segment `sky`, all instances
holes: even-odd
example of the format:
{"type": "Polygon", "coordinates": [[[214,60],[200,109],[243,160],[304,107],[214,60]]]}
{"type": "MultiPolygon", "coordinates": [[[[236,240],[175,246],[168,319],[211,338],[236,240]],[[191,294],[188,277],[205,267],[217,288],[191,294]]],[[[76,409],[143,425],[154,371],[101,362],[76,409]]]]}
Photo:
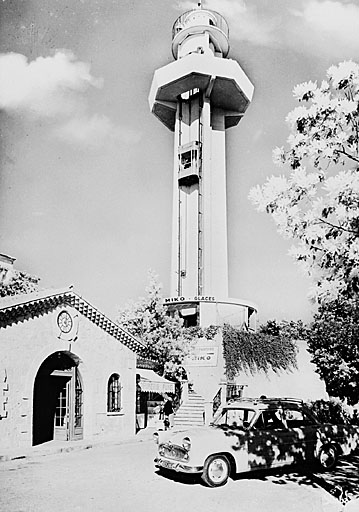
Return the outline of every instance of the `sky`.
{"type": "MultiPolygon", "coordinates": [[[[71,285],[86,299],[112,318],[128,301],[144,295],[150,268],[159,275],[165,297],[169,295],[170,271],[173,158],[173,134],[149,111],[148,96],[154,71],[171,62],[171,29],[176,18],[186,10],[196,7],[197,1],[152,0],[0,0],[0,252],[16,258],[16,268],[40,277],[43,288],[62,288],[71,285]]],[[[206,0],[202,7],[216,10],[226,18],[230,32],[230,58],[237,60],[256,88],[252,102],[239,126],[227,130],[227,156],[229,295],[257,303],[260,320],[310,320],[314,308],[307,298],[311,282],[287,254],[292,242],[280,238],[270,217],[256,211],[247,198],[251,187],[264,183],[269,175],[283,173],[272,164],[272,149],[284,145],[289,133],[284,117],[296,106],[292,93],[294,85],[308,80],[321,81],[332,64],[359,57],[359,3],[348,0],[206,0]]]]}

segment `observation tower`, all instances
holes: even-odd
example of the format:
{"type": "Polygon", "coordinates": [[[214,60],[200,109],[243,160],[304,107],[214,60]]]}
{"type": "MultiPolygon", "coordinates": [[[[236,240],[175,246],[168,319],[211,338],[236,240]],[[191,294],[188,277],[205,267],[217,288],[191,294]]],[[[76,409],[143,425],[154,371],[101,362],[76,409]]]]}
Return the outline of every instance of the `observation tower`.
{"type": "Polygon", "coordinates": [[[173,199],[171,281],[171,297],[164,299],[170,310],[177,309],[185,320],[186,325],[205,325],[227,323],[251,327],[255,325],[256,306],[247,301],[228,298],[227,208],[226,203],[226,157],[225,138],[226,130],[237,125],[243,116],[252,99],[254,88],[249,79],[236,61],[227,58],[229,50],[229,30],[225,19],[217,12],[202,8],[200,1],[196,8],[182,14],[174,23],[172,33],[172,53],[175,61],[155,71],[149,97],[150,110],[168,129],[174,132],[173,199]]]}

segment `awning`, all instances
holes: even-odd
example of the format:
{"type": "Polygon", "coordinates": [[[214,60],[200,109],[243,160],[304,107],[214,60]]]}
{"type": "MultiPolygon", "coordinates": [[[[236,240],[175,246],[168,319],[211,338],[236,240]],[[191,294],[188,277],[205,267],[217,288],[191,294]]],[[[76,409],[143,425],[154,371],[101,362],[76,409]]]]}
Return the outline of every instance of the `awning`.
{"type": "Polygon", "coordinates": [[[156,392],[161,393],[175,393],[175,383],[168,380],[160,376],[151,370],[145,369],[137,369],[136,373],[140,375],[140,386],[142,391],[156,392]]]}

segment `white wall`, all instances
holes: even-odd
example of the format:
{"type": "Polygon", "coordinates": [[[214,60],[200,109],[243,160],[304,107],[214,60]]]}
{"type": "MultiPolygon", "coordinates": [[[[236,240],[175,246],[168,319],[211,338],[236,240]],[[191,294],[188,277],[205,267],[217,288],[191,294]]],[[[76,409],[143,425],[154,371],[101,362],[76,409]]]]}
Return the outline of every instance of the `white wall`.
{"type": "Polygon", "coordinates": [[[291,371],[284,371],[277,373],[271,371],[266,374],[263,371],[254,375],[243,373],[236,379],[238,383],[247,385],[244,391],[244,396],[253,397],[258,397],[264,394],[269,397],[288,397],[306,400],[328,399],[324,381],[321,380],[318,374],[315,370],[315,365],[310,362],[310,355],[308,351],[306,342],[302,341],[297,341],[298,351],[297,360],[298,368],[291,371]]]}
{"type": "MultiPolygon", "coordinates": [[[[270,371],[266,374],[262,372],[258,372],[253,375],[242,372],[235,380],[236,384],[245,385],[243,396],[252,397],[258,397],[262,395],[269,397],[291,397],[305,400],[328,399],[324,383],[315,371],[316,367],[310,361],[310,356],[305,341],[297,341],[298,351],[297,359],[298,369],[291,371],[284,371],[277,373],[270,371]]],[[[207,405],[207,416],[210,412],[213,399],[220,387],[226,382],[225,371],[225,362],[223,356],[223,349],[222,334],[220,330],[213,340],[200,339],[196,347],[217,347],[218,353],[218,358],[216,366],[200,366],[189,364],[184,364],[190,380],[193,381],[193,390],[203,396],[207,405]]]]}
{"type": "Polygon", "coordinates": [[[2,402],[6,401],[7,417],[0,418],[0,454],[5,449],[14,449],[32,446],[32,417],[34,381],[40,366],[47,357],[57,351],[68,351],[80,358],[79,369],[83,381],[84,401],[84,439],[90,439],[97,436],[115,436],[119,438],[128,437],[135,433],[135,381],[136,365],[135,354],[130,350],[73,309],[73,313],[79,316],[78,339],[72,343],[58,338],[58,329],[56,325],[56,317],[63,308],[59,307],[53,311],[33,318],[26,318],[5,328],[0,328],[0,376],[3,381],[6,372],[6,382],[0,383],[0,393],[2,392],[2,402]],[[120,375],[123,388],[122,392],[123,410],[118,414],[107,414],[107,382],[112,372],[120,375]]]}

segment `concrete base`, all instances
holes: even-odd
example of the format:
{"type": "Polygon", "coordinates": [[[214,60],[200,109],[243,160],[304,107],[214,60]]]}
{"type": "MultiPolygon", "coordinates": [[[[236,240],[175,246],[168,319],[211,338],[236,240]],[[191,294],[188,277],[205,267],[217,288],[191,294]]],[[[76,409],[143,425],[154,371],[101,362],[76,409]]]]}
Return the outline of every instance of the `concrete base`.
{"type": "Polygon", "coordinates": [[[242,328],[244,327],[254,331],[256,330],[257,316],[257,306],[253,303],[246,300],[225,298],[227,299],[218,299],[213,296],[204,296],[186,297],[183,296],[179,297],[164,298],[164,305],[168,308],[169,312],[177,312],[185,319],[191,316],[193,321],[190,325],[198,325],[202,327],[215,326],[222,326],[226,323],[236,327],[242,328]]]}
{"type": "Polygon", "coordinates": [[[256,325],[257,307],[253,304],[240,299],[224,299],[211,302],[200,302],[199,309],[199,323],[201,327],[206,327],[210,325],[217,325],[221,326],[227,324],[241,328],[246,327],[252,330],[256,330],[256,325]]]}

